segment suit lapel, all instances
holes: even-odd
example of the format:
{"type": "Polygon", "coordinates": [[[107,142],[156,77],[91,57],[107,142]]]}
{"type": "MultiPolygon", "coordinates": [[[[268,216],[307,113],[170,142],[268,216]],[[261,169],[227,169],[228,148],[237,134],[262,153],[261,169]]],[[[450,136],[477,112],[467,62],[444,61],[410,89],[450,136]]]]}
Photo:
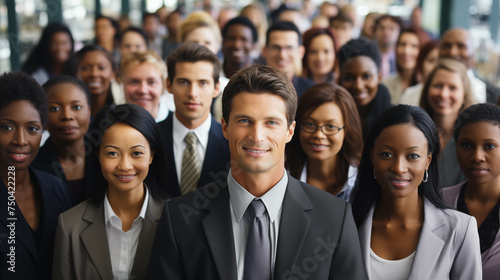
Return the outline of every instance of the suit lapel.
{"type": "Polygon", "coordinates": [[[442,217],[443,213],[439,210],[427,200],[423,197],[424,203],[424,221],[414,259],[410,273],[410,279],[432,279],[431,274],[445,244],[444,240],[435,234],[435,231],[444,225],[446,219],[442,217]]]}
{"type": "Polygon", "coordinates": [[[371,276],[370,273],[370,255],[371,241],[371,237],[373,217],[375,207],[374,203],[367,215],[365,220],[359,228],[358,231],[362,253],[363,260],[367,274],[369,280],[371,276]]]}
{"type": "Polygon", "coordinates": [[[131,274],[131,279],[141,279],[145,276],[147,267],[149,263],[150,256],[153,245],[154,238],[156,231],[157,224],[162,214],[163,204],[155,200],[149,195],[148,205],[146,215],[142,227],[139,239],[132,269],[131,274]]]}
{"type": "Polygon", "coordinates": [[[83,216],[82,219],[90,223],[89,227],[82,231],[80,235],[82,241],[88,252],[90,257],[94,264],[102,279],[111,279],[113,278],[109,247],[106,230],[104,222],[104,212],[103,203],[101,203],[97,206],[90,203],[83,216]]]}
{"type": "Polygon", "coordinates": [[[217,154],[219,150],[217,147],[218,143],[217,135],[212,130],[214,126],[213,124],[214,120],[212,119],[211,127],[209,131],[209,135],[206,149],[204,162],[202,164],[202,169],[200,174],[200,178],[198,184],[198,188],[203,186],[208,183],[212,182],[218,178],[210,178],[209,170],[210,170],[214,167],[210,166],[217,160],[218,156],[217,154]]]}
{"type": "Polygon", "coordinates": [[[283,203],[282,210],[277,248],[277,252],[275,264],[275,279],[280,279],[283,274],[287,271],[291,271],[296,262],[302,246],[305,237],[308,231],[310,220],[305,211],[312,210],[312,205],[299,182],[288,175],[288,184],[283,203]]]}
{"type": "Polygon", "coordinates": [[[231,213],[229,203],[229,193],[226,184],[226,188],[221,188],[220,195],[211,200],[208,209],[209,213],[203,218],[202,223],[205,233],[219,276],[221,280],[229,280],[237,278],[236,257],[235,255],[234,240],[231,219],[231,213]]]}
{"type": "Polygon", "coordinates": [[[173,114],[169,114],[168,118],[162,122],[158,124],[161,129],[164,146],[167,164],[167,171],[169,183],[165,185],[169,186],[168,187],[168,192],[171,197],[177,197],[181,195],[180,190],[179,182],[177,174],[174,154],[173,147],[173,114]]]}

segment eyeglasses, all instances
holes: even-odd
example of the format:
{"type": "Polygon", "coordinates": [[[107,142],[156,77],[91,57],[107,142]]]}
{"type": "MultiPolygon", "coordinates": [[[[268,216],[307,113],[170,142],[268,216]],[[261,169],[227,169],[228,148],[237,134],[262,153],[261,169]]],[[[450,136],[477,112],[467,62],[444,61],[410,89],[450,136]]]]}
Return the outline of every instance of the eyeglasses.
{"type": "Polygon", "coordinates": [[[344,128],[345,127],[339,127],[334,125],[328,124],[320,126],[317,125],[313,123],[307,122],[301,123],[301,127],[304,132],[311,133],[315,133],[319,127],[320,129],[325,135],[330,136],[337,134],[338,132],[344,128]]]}

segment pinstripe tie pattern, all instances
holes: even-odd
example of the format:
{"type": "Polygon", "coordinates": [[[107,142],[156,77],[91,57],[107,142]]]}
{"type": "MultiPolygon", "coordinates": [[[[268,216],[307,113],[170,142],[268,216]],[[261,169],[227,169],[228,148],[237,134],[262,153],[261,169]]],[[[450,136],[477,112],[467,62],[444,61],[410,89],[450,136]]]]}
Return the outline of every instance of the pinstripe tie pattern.
{"type": "Polygon", "coordinates": [[[185,150],[183,154],[180,185],[181,193],[184,194],[193,190],[197,187],[200,175],[201,167],[201,163],[198,156],[196,147],[197,139],[196,135],[192,132],[190,132],[185,136],[184,141],[186,142],[186,146],[185,150]]]}
{"type": "Polygon", "coordinates": [[[244,265],[244,271],[243,280],[271,280],[271,248],[269,234],[269,218],[267,214],[266,208],[262,200],[258,200],[254,199],[246,210],[250,212],[251,221],[249,225],[248,235],[244,265]]]}

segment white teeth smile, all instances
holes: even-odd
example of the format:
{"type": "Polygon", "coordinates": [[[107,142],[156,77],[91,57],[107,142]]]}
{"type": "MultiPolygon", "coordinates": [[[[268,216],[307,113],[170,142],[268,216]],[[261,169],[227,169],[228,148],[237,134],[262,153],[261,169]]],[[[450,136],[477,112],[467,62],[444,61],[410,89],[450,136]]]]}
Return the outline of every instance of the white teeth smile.
{"type": "Polygon", "coordinates": [[[268,152],[264,150],[260,151],[262,150],[257,150],[245,149],[248,151],[254,153],[263,153],[268,152]]]}
{"type": "Polygon", "coordinates": [[[17,157],[21,157],[26,155],[28,154],[11,154],[17,157]]]}
{"type": "Polygon", "coordinates": [[[319,145],[311,144],[312,147],[315,148],[319,149],[327,147],[326,145],[319,145]]]}
{"type": "Polygon", "coordinates": [[[90,81],[89,86],[99,86],[102,84],[99,82],[91,82],[90,81]]]}
{"type": "Polygon", "coordinates": [[[118,178],[125,179],[133,178],[135,176],[131,175],[128,175],[130,176],[117,176],[118,178]]]}

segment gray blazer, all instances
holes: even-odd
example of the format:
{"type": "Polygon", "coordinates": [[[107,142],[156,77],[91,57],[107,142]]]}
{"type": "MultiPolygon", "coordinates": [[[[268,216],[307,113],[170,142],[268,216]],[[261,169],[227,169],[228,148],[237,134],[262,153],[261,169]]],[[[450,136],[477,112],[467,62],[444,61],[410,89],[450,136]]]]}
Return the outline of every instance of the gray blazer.
{"type": "MultiPolygon", "coordinates": [[[[416,279],[420,280],[431,279],[462,279],[466,280],[481,279],[482,274],[480,248],[476,222],[475,218],[455,210],[447,209],[438,209],[424,197],[424,221],[415,255],[408,279],[416,279]]],[[[373,215],[375,204],[374,204],[363,223],[358,230],[363,258],[369,278],[371,277],[370,272],[370,245],[373,215]]]]}
{"type": "MultiPolygon", "coordinates": [[[[500,229],[496,235],[495,239],[491,247],[487,250],[481,254],[482,260],[483,276],[483,280],[496,280],[500,279],[500,229]]],[[[449,206],[456,209],[459,195],[462,187],[466,182],[464,182],[457,185],[450,187],[442,189],[443,199],[449,206]]],[[[499,219],[500,217],[500,211],[499,213],[499,219]]]]}
{"type": "MultiPolygon", "coordinates": [[[[113,275],[105,224],[104,223],[104,202],[97,205],[92,203],[87,200],[60,215],[56,233],[56,239],[54,251],[53,274],[53,279],[113,279],[113,275]]],[[[139,238],[138,245],[130,279],[143,279],[145,275],[149,260],[158,221],[162,214],[163,204],[155,200],[150,195],[145,218],[139,238]]]]}

